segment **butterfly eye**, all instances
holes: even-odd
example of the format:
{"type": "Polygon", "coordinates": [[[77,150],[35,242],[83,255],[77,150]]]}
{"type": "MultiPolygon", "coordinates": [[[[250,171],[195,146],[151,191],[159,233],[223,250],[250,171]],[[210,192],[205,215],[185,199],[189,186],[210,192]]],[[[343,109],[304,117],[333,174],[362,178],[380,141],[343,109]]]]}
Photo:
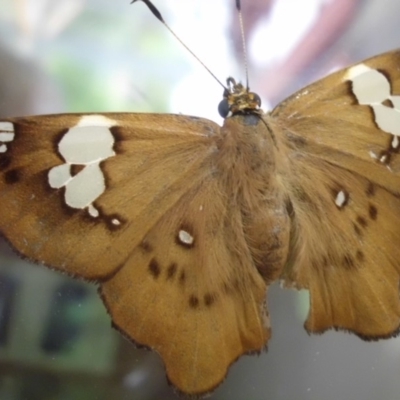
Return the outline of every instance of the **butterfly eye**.
{"type": "Polygon", "coordinates": [[[261,105],[261,99],[259,95],[255,93],[251,93],[253,94],[253,99],[256,103],[258,106],[259,108],[261,105]]]}
{"type": "Polygon", "coordinates": [[[227,99],[225,98],[219,103],[218,107],[218,111],[221,117],[223,118],[227,118],[230,112],[230,107],[227,99]]]}

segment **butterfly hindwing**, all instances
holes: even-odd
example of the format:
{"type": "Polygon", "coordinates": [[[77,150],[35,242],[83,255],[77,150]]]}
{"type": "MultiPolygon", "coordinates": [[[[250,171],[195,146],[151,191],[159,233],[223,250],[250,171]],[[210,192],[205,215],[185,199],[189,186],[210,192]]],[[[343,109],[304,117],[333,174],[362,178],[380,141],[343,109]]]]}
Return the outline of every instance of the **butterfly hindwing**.
{"type": "Polygon", "coordinates": [[[318,333],[330,328],[350,330],[364,338],[386,337],[396,333],[400,324],[399,282],[400,264],[400,223],[400,175],[396,124],[400,108],[396,108],[396,94],[400,94],[399,52],[390,52],[334,74],[302,90],[278,106],[271,114],[273,124],[281,133],[280,138],[287,151],[289,165],[283,178],[291,200],[292,230],[292,242],[289,260],[283,277],[287,284],[310,289],[311,309],[306,325],[307,330],[318,333]]]}
{"type": "Polygon", "coordinates": [[[148,232],[139,246],[133,250],[124,266],[101,286],[102,297],[117,327],[130,338],[157,351],[163,358],[170,381],[184,393],[202,393],[211,391],[223,380],[230,365],[243,353],[259,351],[264,347],[270,336],[269,318],[264,305],[266,285],[253,265],[252,259],[244,240],[240,222],[240,210],[228,206],[216,178],[208,177],[202,184],[187,192],[177,204],[148,232]]]}

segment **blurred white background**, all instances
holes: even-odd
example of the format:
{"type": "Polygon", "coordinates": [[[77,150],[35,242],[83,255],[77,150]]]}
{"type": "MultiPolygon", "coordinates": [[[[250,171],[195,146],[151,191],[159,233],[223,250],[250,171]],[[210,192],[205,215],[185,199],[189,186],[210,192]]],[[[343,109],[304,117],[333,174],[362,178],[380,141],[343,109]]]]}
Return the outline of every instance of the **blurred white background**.
{"type": "MultiPolygon", "coordinates": [[[[216,110],[222,94],[222,88],[180,45],[140,1],[130,7],[129,0],[0,0],[0,117],[49,113],[101,111],[170,112],[200,116],[222,122],[216,110]]],[[[32,266],[14,256],[4,242],[0,245],[0,396],[1,400],[94,399],[178,399],[166,383],[161,360],[152,353],[136,349],[110,328],[110,322],[92,286],[75,283],[42,267],[32,266]]],[[[302,326],[307,310],[307,296],[273,286],[269,294],[273,334],[268,353],[259,356],[243,357],[233,365],[226,380],[212,395],[211,399],[336,400],[397,400],[400,396],[400,343],[398,339],[368,343],[344,332],[329,332],[321,336],[308,336],[302,326]]],[[[250,87],[262,96],[266,108],[272,107],[292,92],[334,70],[378,53],[400,46],[400,1],[393,0],[241,0],[249,55],[250,87]]],[[[233,0],[153,0],[165,18],[181,38],[223,82],[230,74],[243,81],[244,75],[239,26],[233,0]]]]}

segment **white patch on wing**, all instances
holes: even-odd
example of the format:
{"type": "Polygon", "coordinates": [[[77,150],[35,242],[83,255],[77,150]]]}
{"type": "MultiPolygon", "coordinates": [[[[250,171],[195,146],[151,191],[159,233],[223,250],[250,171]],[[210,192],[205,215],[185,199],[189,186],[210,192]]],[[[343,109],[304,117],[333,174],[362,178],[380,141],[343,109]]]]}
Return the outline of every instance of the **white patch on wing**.
{"type": "Polygon", "coordinates": [[[105,178],[100,166],[100,162],[115,155],[113,148],[115,139],[110,130],[111,126],[118,126],[117,122],[101,115],[89,115],[81,118],[76,125],[70,128],[61,139],[58,145],[59,152],[65,160],[65,164],[60,165],[53,168],[48,172],[49,183],[51,187],[57,189],[65,187],[65,201],[67,205],[73,208],[82,209],[87,208],[89,215],[95,218],[99,216],[99,211],[95,208],[93,204],[106,189],[105,182],[105,178]],[[71,168],[74,164],[83,167],[75,176],[71,176],[71,168]]]}
{"type": "Polygon", "coordinates": [[[194,241],[194,239],[192,235],[186,231],[184,230],[180,230],[178,236],[181,243],[188,245],[192,245],[194,241]]]}
{"type": "Polygon", "coordinates": [[[339,191],[337,195],[335,200],[335,204],[340,208],[343,207],[347,199],[346,193],[343,191],[339,191]]]}
{"type": "Polygon", "coordinates": [[[71,168],[71,164],[62,164],[51,169],[48,176],[49,178],[49,183],[52,188],[54,188],[58,189],[62,187],[67,185],[69,181],[73,179],[70,172],[71,168]]]}
{"type": "Polygon", "coordinates": [[[7,146],[5,143],[14,141],[15,136],[14,127],[13,123],[10,122],[0,121],[0,153],[5,153],[7,150],[7,146]]]}
{"type": "Polygon", "coordinates": [[[394,135],[392,145],[393,149],[398,147],[398,139],[394,139],[400,135],[400,96],[392,95],[390,82],[384,74],[363,64],[360,64],[348,69],[343,79],[352,81],[352,91],[360,105],[368,105],[373,109],[376,125],[384,132],[394,135]],[[389,105],[383,103],[387,101],[389,105]],[[390,104],[394,106],[392,108],[390,104]]]}
{"type": "Polygon", "coordinates": [[[349,80],[353,80],[354,78],[367,72],[371,70],[371,68],[366,65],[362,63],[360,64],[359,64],[349,68],[346,72],[344,79],[345,81],[349,80]]]}
{"type": "Polygon", "coordinates": [[[374,159],[378,159],[378,158],[377,154],[372,151],[369,151],[369,153],[370,157],[374,159]]]}

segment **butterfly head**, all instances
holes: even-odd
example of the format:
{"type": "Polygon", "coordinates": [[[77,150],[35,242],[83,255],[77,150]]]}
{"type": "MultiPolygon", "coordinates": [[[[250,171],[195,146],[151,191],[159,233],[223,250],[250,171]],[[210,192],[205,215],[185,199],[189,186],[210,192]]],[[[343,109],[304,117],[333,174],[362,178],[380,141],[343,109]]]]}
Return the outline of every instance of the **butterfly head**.
{"type": "Polygon", "coordinates": [[[221,117],[226,118],[238,114],[261,114],[262,110],[260,109],[261,103],[260,97],[255,93],[249,91],[249,88],[240,83],[237,83],[231,76],[227,80],[227,88],[224,89],[223,100],[219,103],[218,110],[221,117]]]}

